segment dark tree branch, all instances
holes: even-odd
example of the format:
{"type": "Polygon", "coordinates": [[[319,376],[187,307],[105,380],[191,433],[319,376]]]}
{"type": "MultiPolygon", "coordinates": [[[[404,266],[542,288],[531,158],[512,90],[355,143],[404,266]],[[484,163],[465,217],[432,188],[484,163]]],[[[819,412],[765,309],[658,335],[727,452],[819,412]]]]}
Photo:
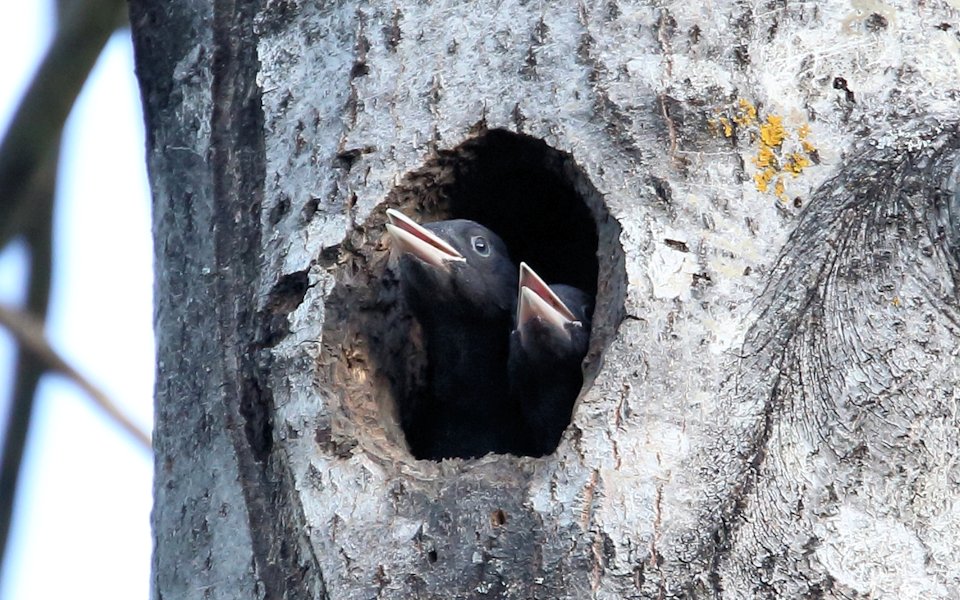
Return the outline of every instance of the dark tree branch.
{"type": "MultiPolygon", "coordinates": [[[[5,553],[11,526],[20,470],[33,410],[36,388],[46,368],[41,359],[30,352],[23,352],[18,350],[18,355],[15,361],[13,388],[0,462],[0,573],[5,563],[5,553]]],[[[33,199],[35,208],[24,234],[29,250],[27,282],[27,309],[42,319],[46,317],[52,269],[52,214],[59,154],[57,147],[52,147],[33,177],[33,184],[23,196],[33,199]]]]}
{"type": "Polygon", "coordinates": [[[119,0],[76,0],[64,11],[55,37],[19,106],[8,131],[0,146],[0,214],[4,215],[3,223],[0,227],[0,247],[26,227],[25,220],[31,219],[39,211],[35,194],[30,193],[35,173],[51,148],[58,144],[63,125],[88,75],[111,34],[118,27],[118,17],[125,8],[125,3],[119,0]]]}

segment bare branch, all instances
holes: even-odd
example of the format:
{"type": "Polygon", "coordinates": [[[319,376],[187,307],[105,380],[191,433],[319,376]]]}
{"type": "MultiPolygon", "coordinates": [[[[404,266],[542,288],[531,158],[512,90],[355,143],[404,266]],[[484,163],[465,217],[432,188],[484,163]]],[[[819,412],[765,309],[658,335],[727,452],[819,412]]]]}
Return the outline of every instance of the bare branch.
{"type": "Polygon", "coordinates": [[[57,144],[64,123],[88,75],[111,34],[118,25],[118,16],[126,4],[119,0],[76,0],[66,11],[54,39],[29,88],[21,101],[10,127],[0,146],[0,214],[4,215],[4,225],[0,227],[0,247],[17,232],[17,225],[32,212],[34,195],[28,193],[36,171],[53,145],[57,144]]]}
{"type": "MultiPolygon", "coordinates": [[[[18,352],[14,360],[13,388],[7,416],[0,458],[0,569],[7,564],[5,560],[23,456],[32,418],[37,385],[47,369],[41,361],[27,352],[18,352]]],[[[45,320],[49,298],[52,268],[52,219],[59,151],[58,146],[52,146],[35,173],[31,185],[24,195],[30,195],[34,211],[20,230],[29,249],[27,274],[25,284],[27,288],[26,308],[33,314],[45,320]]]]}
{"type": "Polygon", "coordinates": [[[48,369],[59,372],[71,379],[92,398],[95,403],[113,420],[117,423],[141,444],[143,448],[149,451],[151,447],[150,437],[130,420],[104,393],[81,374],[62,357],[47,341],[43,333],[43,327],[37,320],[25,313],[0,305],[0,323],[12,333],[23,349],[39,359],[48,369]]]}

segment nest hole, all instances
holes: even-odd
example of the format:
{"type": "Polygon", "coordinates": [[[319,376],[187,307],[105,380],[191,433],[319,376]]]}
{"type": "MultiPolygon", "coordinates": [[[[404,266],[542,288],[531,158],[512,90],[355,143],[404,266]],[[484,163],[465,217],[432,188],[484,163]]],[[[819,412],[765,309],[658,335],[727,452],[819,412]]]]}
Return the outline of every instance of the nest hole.
{"type": "MultiPolygon", "coordinates": [[[[514,263],[526,262],[550,284],[564,283],[584,290],[595,299],[589,350],[583,362],[584,382],[580,396],[589,388],[599,369],[602,356],[624,315],[626,279],[619,224],[608,212],[603,198],[569,154],[556,150],[537,138],[493,129],[439,154],[408,175],[386,197],[383,207],[395,207],[420,222],[458,218],[474,220],[496,232],[507,245],[514,263]]],[[[374,454],[394,459],[409,455],[407,442],[418,433],[407,417],[422,391],[417,383],[427,364],[418,325],[403,309],[396,272],[390,265],[384,210],[377,210],[368,221],[350,233],[341,248],[335,288],[327,299],[321,362],[327,369],[339,403],[339,424],[332,432],[346,443],[368,448],[374,454]]]]}

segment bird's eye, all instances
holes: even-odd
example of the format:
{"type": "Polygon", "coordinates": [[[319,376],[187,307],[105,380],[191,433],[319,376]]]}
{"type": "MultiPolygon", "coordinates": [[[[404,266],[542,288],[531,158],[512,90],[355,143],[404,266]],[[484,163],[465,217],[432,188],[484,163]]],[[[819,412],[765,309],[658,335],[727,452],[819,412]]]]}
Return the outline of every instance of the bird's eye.
{"type": "Polygon", "coordinates": [[[473,247],[478,254],[485,257],[490,255],[490,247],[486,239],[482,236],[473,236],[471,242],[472,240],[473,247]]]}

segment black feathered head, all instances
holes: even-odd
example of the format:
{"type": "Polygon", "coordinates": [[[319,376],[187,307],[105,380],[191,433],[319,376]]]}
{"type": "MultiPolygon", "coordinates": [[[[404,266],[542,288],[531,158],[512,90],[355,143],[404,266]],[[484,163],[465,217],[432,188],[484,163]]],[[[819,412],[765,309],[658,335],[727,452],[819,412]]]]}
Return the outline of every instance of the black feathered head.
{"type": "Polygon", "coordinates": [[[517,291],[517,269],[510,259],[507,247],[497,234],[476,222],[462,219],[441,221],[421,225],[396,210],[388,209],[387,214],[390,220],[387,226],[399,255],[400,270],[405,295],[413,310],[421,317],[432,312],[440,314],[452,314],[468,318],[500,318],[513,312],[517,291]]]}

